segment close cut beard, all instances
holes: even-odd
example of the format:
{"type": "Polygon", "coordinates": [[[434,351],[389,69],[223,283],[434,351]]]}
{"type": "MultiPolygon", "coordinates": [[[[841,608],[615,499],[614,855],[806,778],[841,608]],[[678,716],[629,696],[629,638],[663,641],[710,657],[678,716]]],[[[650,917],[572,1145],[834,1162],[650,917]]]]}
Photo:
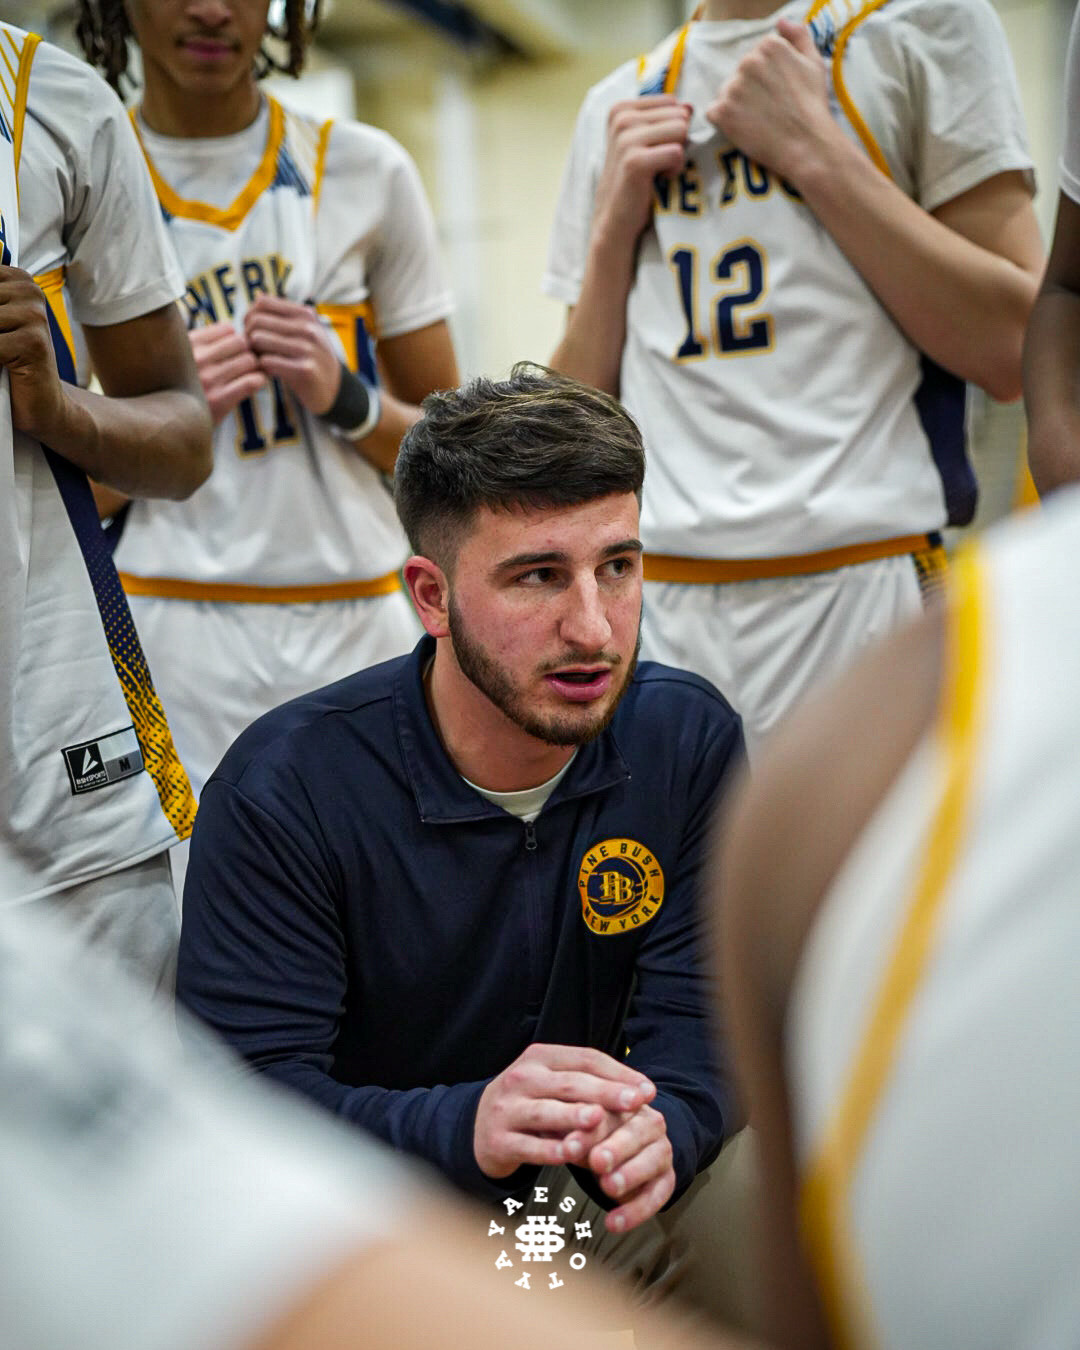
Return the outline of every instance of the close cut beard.
{"type": "MultiPolygon", "coordinates": [[[[482,644],[472,636],[451,597],[448,607],[448,625],[455,655],[461,671],[507,718],[528,734],[548,744],[564,747],[584,745],[597,738],[609,725],[634,676],[641,640],[640,627],[633,656],[620,685],[604,711],[598,714],[590,705],[579,705],[579,713],[553,714],[546,718],[536,713],[503,667],[498,664],[482,644]],[[584,720],[591,714],[594,720],[590,722],[584,720]]],[[[565,664],[588,663],[595,656],[568,656],[565,664]]],[[[618,667],[613,667],[613,676],[617,678],[618,667]]]]}

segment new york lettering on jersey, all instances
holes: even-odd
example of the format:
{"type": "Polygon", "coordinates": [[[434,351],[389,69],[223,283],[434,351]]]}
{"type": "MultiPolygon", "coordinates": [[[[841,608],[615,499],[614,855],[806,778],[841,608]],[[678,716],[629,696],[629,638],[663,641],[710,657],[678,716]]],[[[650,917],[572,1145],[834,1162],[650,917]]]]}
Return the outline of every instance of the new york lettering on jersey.
{"type": "MultiPolygon", "coordinates": [[[[866,513],[867,538],[844,540],[827,528],[813,542],[819,550],[842,544],[857,551],[870,539],[888,540],[890,521],[882,519],[878,488],[896,476],[889,466],[898,434],[914,445],[926,445],[931,476],[921,494],[919,521],[896,536],[896,552],[926,546],[925,523],[934,518],[933,496],[941,492],[950,523],[969,521],[975,505],[975,483],[964,445],[965,386],[905,343],[888,313],[789,182],[747,157],[701,117],[693,121],[683,171],[654,185],[654,241],[647,239],[642,255],[652,275],[640,271],[630,298],[631,315],[640,320],[630,333],[623,383],[632,391],[649,355],[663,355],[677,370],[708,362],[712,392],[708,408],[695,418],[704,445],[744,444],[735,429],[759,429],[769,445],[799,444],[809,425],[821,434],[822,422],[799,407],[798,389],[814,384],[812,412],[847,407],[850,425],[835,420],[822,465],[856,442],[875,461],[865,489],[876,505],[866,513]],[[853,405],[843,372],[870,370],[876,395],[853,405]],[[714,363],[740,357],[739,375],[724,376],[714,363]],[[876,417],[873,408],[889,407],[889,417],[876,417]],[[865,323],[850,324],[854,312],[865,316],[865,323]],[[790,419],[776,410],[795,407],[790,419]]],[[[880,170],[893,178],[892,161],[903,162],[902,129],[892,123],[880,92],[872,44],[860,41],[865,23],[889,23],[890,4],[820,0],[802,15],[828,68],[834,115],[880,170]]],[[[695,66],[684,89],[691,20],[638,62],[638,94],[679,93],[697,106],[702,103],[701,66],[695,66]]],[[[758,38],[756,33],[724,51],[728,74],[758,38]]],[[[710,46],[710,60],[719,61],[721,48],[710,46]]]]}

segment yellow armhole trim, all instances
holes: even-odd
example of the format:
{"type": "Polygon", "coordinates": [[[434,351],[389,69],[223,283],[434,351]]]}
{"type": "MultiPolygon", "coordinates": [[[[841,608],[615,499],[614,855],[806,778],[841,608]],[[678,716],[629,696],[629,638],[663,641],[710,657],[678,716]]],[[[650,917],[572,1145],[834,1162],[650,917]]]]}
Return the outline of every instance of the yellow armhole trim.
{"type": "Polygon", "coordinates": [[[872,161],[887,178],[892,178],[890,167],[876,139],[850,96],[843,78],[842,67],[843,54],[848,40],[855,29],[865,18],[885,4],[888,0],[871,0],[841,31],[836,40],[832,61],[833,84],[840,104],[867,151],[872,161]]]}
{"type": "MultiPolygon", "coordinates": [[[[839,28],[835,42],[831,65],[833,85],[839,103],[875,166],[889,178],[893,177],[887,161],[877,141],[850,95],[843,78],[842,61],[847,42],[853,32],[867,17],[885,4],[888,0],[868,0],[839,28]]],[[[814,0],[803,20],[809,26],[817,16],[837,0],[814,0]]]]}
{"type": "MultiPolygon", "coordinates": [[[[162,179],[144,145],[143,152],[159,202],[173,216],[201,221],[232,232],[238,228],[257,199],[270,185],[276,172],[278,158],[284,135],[285,122],[283,109],[276,100],[268,96],[269,114],[269,127],[266,147],[259,165],[244,189],[227,208],[216,208],[207,203],[182,198],[162,179]]],[[[129,113],[137,137],[139,133],[135,108],[129,113]]]]}
{"type": "Polygon", "coordinates": [[[818,1276],[825,1308],[838,1347],[872,1344],[868,1307],[850,1224],[849,1195],[856,1166],[872,1120],[884,1095],[912,1003],[926,972],[939,931],[947,885],[968,828],[978,736],[985,697],[983,674],[986,642],[982,568],[973,547],[962,553],[954,568],[952,598],[947,617],[947,656],[938,731],[945,755],[944,785],[925,845],[922,863],[905,917],[846,1086],[819,1153],[808,1168],[801,1187],[800,1214],[803,1230],[818,1276]]]}
{"type": "Polygon", "coordinates": [[[358,359],[356,325],[356,319],[363,319],[369,332],[373,334],[373,311],[367,303],[352,305],[323,304],[315,303],[316,312],[327,320],[339,338],[344,348],[347,367],[355,374],[358,370],[358,359]]]}
{"type": "Polygon", "coordinates": [[[28,34],[21,53],[15,92],[13,123],[13,144],[17,191],[18,193],[18,176],[21,154],[23,130],[27,104],[28,90],[34,53],[41,39],[37,34],[28,34]]]}
{"type": "Polygon", "coordinates": [[[320,129],[316,155],[313,191],[314,205],[317,212],[325,168],[325,163],[333,120],[331,119],[322,124],[320,129]]]}
{"type": "Polygon", "coordinates": [[[60,267],[35,276],[34,280],[44,294],[50,310],[64,338],[73,361],[75,357],[75,346],[72,327],[63,296],[63,289],[66,272],[65,267],[60,267]]]}

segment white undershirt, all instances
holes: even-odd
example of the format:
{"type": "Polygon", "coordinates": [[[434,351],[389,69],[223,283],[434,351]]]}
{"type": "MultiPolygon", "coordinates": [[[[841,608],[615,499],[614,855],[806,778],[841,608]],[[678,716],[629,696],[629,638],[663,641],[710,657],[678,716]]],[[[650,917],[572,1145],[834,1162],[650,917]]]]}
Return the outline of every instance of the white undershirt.
{"type": "Polygon", "coordinates": [[[576,747],[569,760],[555,775],[540,785],[521,790],[502,792],[487,789],[462,776],[463,780],[486,799],[526,823],[532,823],[539,814],[546,802],[568,770],[578,752],[576,747]]]}

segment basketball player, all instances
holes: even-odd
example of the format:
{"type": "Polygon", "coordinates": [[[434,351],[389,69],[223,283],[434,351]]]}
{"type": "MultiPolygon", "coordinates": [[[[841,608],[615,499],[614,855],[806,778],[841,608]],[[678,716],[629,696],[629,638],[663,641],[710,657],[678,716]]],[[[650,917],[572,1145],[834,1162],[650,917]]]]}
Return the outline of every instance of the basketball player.
{"type": "Polygon", "coordinates": [[[773,1337],[779,1345],[999,1350],[1076,1345],[1080,1332],[1077,1115],[1080,1110],[1080,1018],[1075,971],[1080,955],[1080,711],[1080,610],[1065,560],[1080,551],[1080,490],[1068,490],[1039,513],[1011,521],[956,566],[947,610],[936,609],[879,649],[791,722],[770,748],[730,825],[717,867],[724,904],[725,980],[740,1072],[761,1143],[769,1244],[764,1260],[773,1337]]]}
{"type": "MultiPolygon", "coordinates": [[[[141,48],[144,84],[135,122],[173,243],[188,282],[182,306],[216,428],[214,471],[208,484],[184,505],[134,502],[126,512],[115,557],[197,793],[230,742],[251,719],[292,696],[410,648],[419,631],[397,575],[408,549],[380,474],[392,471],[400,435],[418,415],[415,405],[430,389],[457,384],[457,370],[445,320],[451,303],[439,271],[433,223],[414,166],[400,146],[372,126],[316,120],[289,112],[259,90],[269,0],[82,0],[80,30],[85,49],[115,83],[126,68],[126,38],[133,34],[141,48]]],[[[299,74],[312,27],[304,0],[285,5],[289,73],[299,74]]]]}
{"type": "Polygon", "coordinates": [[[1011,62],[999,22],[986,0],[796,1],[778,10],[773,0],[708,0],[694,20],[639,63],[628,62],[589,92],[579,118],[554,225],[544,289],[572,307],[553,365],[621,396],[642,426],[650,459],[643,506],[646,591],[645,654],[707,675],[744,715],[751,748],[805,690],[919,607],[919,574],[944,560],[932,546],[941,525],[971,520],[976,489],[964,448],[964,380],[1007,400],[1019,394],[1021,341],[1043,258],[1031,198],[1032,178],[1011,62]]]}
{"type": "Polygon", "coordinates": [[[0,904],[40,902],[66,910],[69,920],[147,978],[151,987],[171,984],[179,924],[166,850],[190,832],[195,807],[98,523],[86,474],[134,495],[182,498],[205,478],[210,468],[210,422],[185,333],[173,303],[182,288],[134,136],[120,102],[84,64],[12,26],[0,23],[0,148],[17,173],[18,203],[10,187],[1,206],[4,237],[0,270],[0,365],[4,370],[0,467],[0,904]],[[73,320],[80,324],[106,395],[87,393],[73,385],[73,320]]]}
{"type": "Polygon", "coordinates": [[[1077,379],[1080,362],[1080,23],[1074,12],[1065,71],[1065,108],[1059,194],[1054,237],[1043,285],[1033,311],[1026,338],[1024,356],[1024,387],[1028,426],[1028,453],[1032,476],[1039,491],[1044,494],[1065,483],[1080,481],[1080,400],[1077,379]]]}

